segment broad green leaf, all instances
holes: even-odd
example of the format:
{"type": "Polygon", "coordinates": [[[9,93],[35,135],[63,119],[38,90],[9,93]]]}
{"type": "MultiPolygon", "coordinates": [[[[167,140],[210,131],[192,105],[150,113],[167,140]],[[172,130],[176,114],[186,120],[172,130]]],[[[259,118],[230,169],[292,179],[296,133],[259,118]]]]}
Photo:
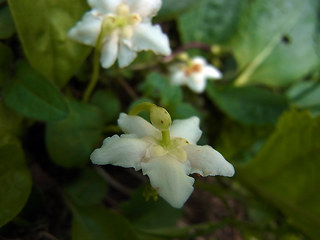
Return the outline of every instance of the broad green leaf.
{"type": "Polygon", "coordinates": [[[288,218],[293,224],[300,228],[313,239],[317,239],[320,235],[320,204],[319,206],[320,196],[319,188],[320,176],[318,173],[320,169],[320,118],[312,118],[308,112],[300,112],[292,111],[284,114],[281,118],[274,133],[270,137],[256,157],[248,164],[237,168],[237,174],[242,181],[259,193],[259,194],[279,208],[288,218]]]}
{"type": "Polygon", "coordinates": [[[145,97],[151,98],[155,99],[160,100],[160,103],[163,107],[168,108],[173,107],[182,101],[182,92],[180,87],[178,86],[171,85],[167,79],[165,78],[160,74],[153,72],[147,76],[147,77],[145,81],[140,85],[140,89],[144,94],[145,97]]]}
{"type": "Polygon", "coordinates": [[[22,117],[20,116],[15,112],[6,106],[0,101],[0,136],[6,134],[17,135],[15,136],[19,135],[22,129],[22,117]]]}
{"type": "Polygon", "coordinates": [[[16,75],[9,85],[4,88],[3,94],[6,104],[18,112],[28,117],[46,121],[59,120],[65,118],[68,114],[68,107],[62,95],[56,87],[52,83],[48,81],[41,75],[35,71],[24,62],[19,62],[17,65],[17,71],[16,75]]]}
{"type": "Polygon", "coordinates": [[[15,23],[20,40],[21,40],[24,51],[29,61],[34,68],[59,86],[64,86],[89,54],[89,48],[74,41],[68,38],[67,34],[69,29],[81,18],[88,8],[87,4],[85,0],[39,0],[8,0],[9,4],[15,23]]]}
{"type": "Polygon", "coordinates": [[[298,106],[299,108],[308,109],[311,113],[315,115],[319,115],[320,113],[320,82],[302,82],[297,84],[290,88],[287,94],[293,103],[294,106],[298,106]]]}
{"type": "Polygon", "coordinates": [[[32,183],[30,173],[27,167],[25,160],[24,154],[21,146],[17,139],[14,138],[7,135],[1,135],[0,146],[0,214],[0,227],[2,226],[14,218],[21,210],[24,206],[27,200],[31,190],[32,183]]]}
{"type": "Polygon", "coordinates": [[[106,195],[107,191],[107,185],[105,181],[94,171],[90,169],[84,169],[76,179],[71,183],[66,186],[65,189],[68,194],[73,202],[79,206],[84,205],[91,205],[100,203],[106,195]]]}
{"type": "Polygon", "coordinates": [[[69,100],[69,105],[70,113],[68,117],[61,121],[51,122],[47,124],[46,133],[46,143],[49,154],[52,160],[58,165],[64,167],[74,167],[83,165],[90,160],[89,159],[90,154],[101,138],[103,125],[103,119],[101,111],[95,106],[79,102],[75,100],[69,100]]]}
{"type": "Polygon", "coordinates": [[[103,240],[101,239],[110,240],[124,240],[128,239],[133,240],[139,240],[133,228],[127,220],[119,215],[105,208],[101,207],[79,207],[74,211],[73,216],[71,233],[72,237],[72,240],[103,240]]]}
{"type": "Polygon", "coordinates": [[[124,215],[130,220],[131,220],[133,225],[138,228],[147,229],[154,228],[171,227],[175,226],[175,225],[182,215],[182,211],[178,209],[173,208],[166,202],[160,197],[156,202],[152,198],[147,202],[143,196],[143,191],[145,191],[145,188],[140,188],[135,191],[131,197],[131,200],[123,205],[124,215]]]}
{"type": "Polygon", "coordinates": [[[93,104],[97,106],[102,110],[104,118],[106,123],[110,122],[114,120],[119,116],[120,110],[120,104],[119,100],[115,95],[113,92],[105,90],[97,90],[92,97],[91,102],[93,104]]]}
{"type": "Polygon", "coordinates": [[[170,0],[163,0],[162,2],[162,6],[157,16],[156,17],[157,20],[161,20],[166,19],[166,20],[175,18],[177,17],[182,13],[190,10],[197,6],[202,0],[186,0],[182,1],[170,0]]]}
{"type": "MultiPolygon", "coordinates": [[[[13,55],[11,49],[5,45],[0,42],[0,87],[2,87],[8,78],[10,73],[12,61],[13,61],[13,55]]],[[[1,23],[1,19],[0,21],[1,23]]]]}
{"type": "Polygon", "coordinates": [[[319,1],[315,0],[307,0],[303,1],[297,0],[275,0],[261,1],[251,1],[240,21],[237,33],[233,39],[232,44],[233,52],[241,71],[240,75],[236,80],[236,85],[242,85],[250,83],[262,83],[273,86],[280,86],[287,85],[300,79],[316,68],[319,64],[319,59],[315,50],[319,48],[319,43],[315,43],[315,36],[317,33],[317,13],[319,6],[319,1]]]}
{"type": "Polygon", "coordinates": [[[271,124],[276,122],[278,118],[287,107],[287,102],[286,98],[279,94],[276,94],[261,88],[255,87],[243,87],[239,88],[235,87],[228,87],[220,89],[216,89],[212,84],[207,88],[209,96],[214,103],[218,105],[220,109],[233,119],[238,121],[242,123],[249,124],[259,125],[264,124],[271,124]]]}
{"type": "Polygon", "coordinates": [[[15,32],[15,28],[13,20],[8,6],[2,6],[4,7],[0,7],[0,39],[6,39],[11,37],[15,32]]]}
{"type": "Polygon", "coordinates": [[[222,122],[219,127],[219,133],[215,147],[219,152],[221,152],[226,159],[231,160],[238,162],[244,162],[251,161],[253,156],[258,152],[273,129],[273,127],[245,125],[235,121],[228,119],[222,119],[222,122]]]}
{"type": "Polygon", "coordinates": [[[172,118],[175,119],[183,119],[188,118],[194,116],[198,116],[199,118],[203,118],[203,114],[190,104],[183,102],[179,103],[173,110],[172,108],[173,113],[171,115],[172,118]]]}
{"type": "MultiPolygon", "coordinates": [[[[203,42],[209,44],[220,43],[225,44],[235,32],[238,22],[239,17],[241,13],[245,0],[231,0],[227,1],[215,0],[200,0],[198,6],[193,7],[193,10],[186,13],[179,17],[178,26],[184,43],[193,42],[203,42]]],[[[177,5],[176,3],[172,3],[173,6],[177,5]]]]}

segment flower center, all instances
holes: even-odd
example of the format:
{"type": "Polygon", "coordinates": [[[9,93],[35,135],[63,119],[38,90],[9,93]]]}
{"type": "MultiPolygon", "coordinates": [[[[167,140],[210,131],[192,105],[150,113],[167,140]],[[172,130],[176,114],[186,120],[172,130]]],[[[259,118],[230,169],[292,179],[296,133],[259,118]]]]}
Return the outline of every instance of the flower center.
{"type": "Polygon", "coordinates": [[[120,35],[125,38],[131,38],[132,34],[133,34],[132,27],[133,26],[139,24],[142,20],[140,15],[136,13],[130,13],[130,9],[128,5],[124,3],[120,3],[117,7],[115,11],[115,14],[110,14],[105,17],[109,24],[112,24],[111,30],[119,29],[120,31],[120,35]]]}
{"type": "Polygon", "coordinates": [[[189,76],[194,73],[198,73],[202,71],[202,67],[201,64],[192,64],[186,68],[185,71],[185,75],[188,76],[189,76]]]}
{"type": "Polygon", "coordinates": [[[171,139],[172,144],[169,146],[164,146],[157,141],[156,139],[153,139],[149,142],[153,142],[152,143],[149,149],[149,154],[148,158],[153,158],[162,156],[168,154],[174,157],[177,161],[181,162],[185,162],[187,159],[187,155],[184,149],[183,150],[183,146],[188,145],[189,143],[186,139],[182,138],[175,138],[171,139]]]}

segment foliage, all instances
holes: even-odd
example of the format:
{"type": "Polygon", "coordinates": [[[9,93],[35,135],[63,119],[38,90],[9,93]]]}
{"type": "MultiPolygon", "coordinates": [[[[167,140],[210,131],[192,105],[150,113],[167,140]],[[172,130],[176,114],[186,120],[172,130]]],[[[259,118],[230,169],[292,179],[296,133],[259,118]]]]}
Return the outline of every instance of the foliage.
{"type": "Polygon", "coordinates": [[[67,32],[90,9],[86,0],[0,0],[0,239],[71,239],[75,240],[126,239],[139,240],[194,239],[199,236],[206,239],[318,239],[320,235],[320,197],[318,189],[320,164],[320,141],[319,20],[320,3],[316,0],[231,0],[227,1],[217,0],[184,1],[164,0],[158,15],[153,19],[169,37],[172,50],[172,55],[162,57],[150,52],[138,53],[137,59],[124,70],[116,66],[106,69],[101,68],[96,54],[91,48],[70,39],[67,32]],[[174,209],[162,199],[157,200],[147,178],[138,172],[113,166],[92,166],[90,155],[94,149],[101,146],[104,138],[122,133],[117,125],[118,115],[145,101],[155,103],[167,109],[173,119],[182,119],[197,115],[201,120],[202,137],[199,143],[213,146],[235,166],[236,176],[230,179],[217,177],[203,178],[197,177],[194,193],[182,209],[174,209]],[[204,93],[196,94],[186,87],[171,84],[170,73],[173,64],[181,62],[186,51],[192,56],[201,55],[221,70],[224,76],[221,80],[210,81],[204,93]],[[97,81],[86,100],[83,96],[94,77],[97,81]]]}

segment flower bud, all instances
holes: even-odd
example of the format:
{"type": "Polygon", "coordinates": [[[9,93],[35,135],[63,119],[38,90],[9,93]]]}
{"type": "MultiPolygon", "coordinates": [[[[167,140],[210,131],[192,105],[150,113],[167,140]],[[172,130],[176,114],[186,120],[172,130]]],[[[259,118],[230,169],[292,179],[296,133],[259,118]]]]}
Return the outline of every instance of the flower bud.
{"type": "Polygon", "coordinates": [[[151,122],[155,127],[161,131],[163,131],[168,130],[171,125],[172,121],[170,115],[167,111],[167,110],[161,107],[155,105],[151,107],[150,112],[150,118],[151,122]]]}

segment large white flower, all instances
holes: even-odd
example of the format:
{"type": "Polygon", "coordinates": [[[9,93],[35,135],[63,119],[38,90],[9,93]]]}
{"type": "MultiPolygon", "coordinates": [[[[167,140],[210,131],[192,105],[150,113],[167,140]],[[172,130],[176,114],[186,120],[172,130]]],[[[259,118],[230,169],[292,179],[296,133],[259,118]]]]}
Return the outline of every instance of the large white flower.
{"type": "Polygon", "coordinates": [[[224,159],[221,154],[208,145],[204,146],[195,145],[203,132],[199,128],[199,117],[193,117],[183,120],[174,120],[170,128],[171,144],[166,147],[161,144],[161,131],[139,116],[133,116],[121,113],[118,122],[119,126],[125,134],[120,136],[116,135],[105,139],[101,148],[95,150],[91,155],[92,162],[96,164],[110,164],[123,167],[133,167],[137,171],[142,169],[143,174],[148,176],[152,186],[158,193],[162,197],[174,207],[178,208],[182,207],[185,202],[193,191],[194,178],[187,176],[190,174],[197,173],[203,176],[210,176],[221,175],[230,177],[234,175],[234,169],[232,165],[224,159]]]}
{"type": "Polygon", "coordinates": [[[151,20],[157,13],[162,4],[161,0],[87,0],[92,9],[83,16],[82,20],[77,23],[69,32],[69,36],[75,40],[88,45],[96,46],[99,36],[102,31],[105,33],[102,40],[101,57],[100,62],[104,68],[109,68],[118,58],[118,63],[120,67],[124,67],[130,64],[136,57],[138,51],[145,50],[151,50],[158,54],[167,55],[171,53],[167,36],[163,34],[159,25],[152,25],[151,20]]]}
{"type": "Polygon", "coordinates": [[[205,90],[206,84],[206,79],[220,79],[222,76],[221,72],[213,66],[207,63],[205,59],[201,57],[195,57],[186,62],[176,64],[171,67],[171,73],[170,80],[172,84],[177,85],[186,85],[192,90],[197,93],[201,93],[205,90]]]}

